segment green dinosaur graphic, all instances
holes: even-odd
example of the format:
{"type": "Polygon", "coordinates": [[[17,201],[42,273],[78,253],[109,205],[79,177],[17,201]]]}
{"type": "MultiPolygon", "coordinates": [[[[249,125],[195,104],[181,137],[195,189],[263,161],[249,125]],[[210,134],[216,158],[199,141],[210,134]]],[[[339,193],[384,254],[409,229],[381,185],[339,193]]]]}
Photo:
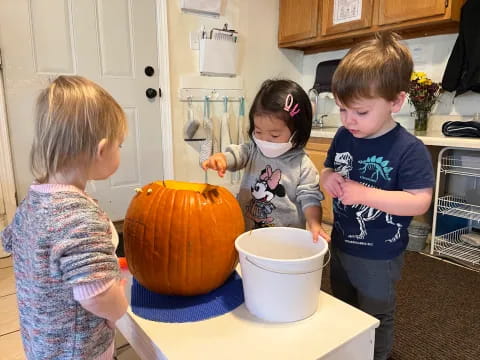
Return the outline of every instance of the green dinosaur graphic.
{"type": "Polygon", "coordinates": [[[384,160],[383,157],[378,157],[374,155],[369,157],[365,160],[359,160],[358,163],[364,165],[358,170],[363,174],[362,178],[376,182],[377,182],[380,176],[385,180],[391,180],[390,173],[394,168],[388,166],[390,160],[384,160]]]}

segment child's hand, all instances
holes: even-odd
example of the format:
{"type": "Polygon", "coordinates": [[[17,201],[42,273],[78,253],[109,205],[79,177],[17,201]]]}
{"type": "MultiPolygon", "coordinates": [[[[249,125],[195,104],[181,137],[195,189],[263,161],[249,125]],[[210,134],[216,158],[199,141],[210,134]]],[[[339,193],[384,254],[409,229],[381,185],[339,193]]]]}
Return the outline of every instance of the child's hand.
{"type": "Polygon", "coordinates": [[[321,183],[322,187],[326,190],[328,194],[334,198],[341,198],[343,193],[341,185],[345,183],[345,179],[339,174],[332,171],[323,172],[321,178],[321,183]]]}
{"type": "Polygon", "coordinates": [[[366,196],[370,188],[367,187],[358,182],[352,180],[346,179],[341,185],[340,183],[342,194],[339,198],[343,204],[348,205],[358,204],[362,204],[362,203],[366,196]]]}
{"type": "Polygon", "coordinates": [[[205,170],[209,169],[216,170],[219,176],[222,177],[225,175],[227,165],[226,156],[222,153],[217,153],[211,156],[201,164],[202,169],[205,170]]]}
{"type": "Polygon", "coordinates": [[[313,242],[318,242],[318,236],[320,236],[326,240],[328,242],[330,242],[331,238],[319,223],[315,223],[308,226],[312,234],[313,242]]]}

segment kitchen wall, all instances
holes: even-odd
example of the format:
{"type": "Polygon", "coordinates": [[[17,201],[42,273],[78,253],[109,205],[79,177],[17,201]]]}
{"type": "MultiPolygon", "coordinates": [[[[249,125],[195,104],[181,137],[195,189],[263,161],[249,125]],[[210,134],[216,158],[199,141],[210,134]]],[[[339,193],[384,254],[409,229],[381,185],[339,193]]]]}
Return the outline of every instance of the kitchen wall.
{"type": "MultiPolygon", "coordinates": [[[[442,77],[452,49],[457,38],[457,34],[449,34],[413,39],[405,41],[412,53],[414,61],[414,69],[417,71],[424,71],[434,81],[440,82],[442,77]]],[[[469,92],[455,98],[453,93],[446,92],[440,96],[439,102],[433,112],[435,115],[460,115],[466,117],[472,117],[475,112],[480,112],[480,94],[469,92]]],[[[309,55],[305,55],[303,61],[303,71],[302,84],[306,89],[313,86],[316,66],[320,61],[341,58],[346,54],[347,50],[334,51],[309,55]]],[[[319,105],[328,112],[339,113],[331,99],[326,102],[319,105]]],[[[406,101],[399,115],[408,116],[413,109],[406,101]]]]}
{"type": "MultiPolygon", "coordinates": [[[[170,77],[172,110],[175,176],[176,180],[204,182],[204,173],[198,165],[198,143],[187,143],[183,140],[182,129],[186,116],[187,105],[179,101],[179,90],[182,85],[181,78],[190,75],[198,75],[198,52],[189,48],[189,32],[199,30],[201,25],[205,25],[208,30],[213,27],[223,27],[224,22],[239,32],[239,79],[243,82],[247,111],[262,81],[272,77],[285,77],[301,82],[303,67],[303,55],[300,51],[278,49],[277,44],[278,12],[278,0],[231,0],[223,1],[223,9],[221,18],[215,18],[184,13],[179,9],[179,0],[168,0],[169,45],[170,77]]],[[[228,179],[220,180],[214,172],[208,171],[208,182],[229,185],[228,179]]],[[[204,82],[207,87],[227,81],[226,78],[217,78],[207,77],[204,82]]],[[[201,114],[201,108],[199,104],[196,113],[201,114]]]]}
{"type": "MultiPolygon", "coordinates": [[[[175,176],[176,180],[204,182],[205,176],[198,164],[198,154],[199,144],[184,142],[182,134],[182,129],[186,116],[187,105],[179,101],[179,91],[182,77],[191,75],[198,76],[198,51],[189,49],[189,32],[200,29],[201,25],[205,25],[208,30],[213,27],[222,27],[225,22],[239,32],[239,72],[236,81],[242,83],[246,98],[247,112],[252,100],[262,81],[272,77],[290,78],[298,82],[307,90],[313,86],[316,65],[321,61],[343,57],[348,50],[343,50],[307,55],[295,50],[279,49],[277,45],[278,11],[278,0],[228,0],[223,2],[222,16],[218,18],[183,13],[179,7],[179,1],[169,0],[168,5],[170,78],[172,111],[175,176]]],[[[435,81],[441,81],[445,67],[458,34],[452,34],[405,40],[413,53],[416,71],[424,71],[435,81]]],[[[454,98],[452,93],[447,92],[442,95],[434,113],[440,115],[460,115],[467,118],[480,111],[479,103],[480,94],[470,92],[454,98]]],[[[319,105],[327,112],[335,114],[326,120],[338,122],[338,110],[331,99],[319,105]]],[[[214,172],[208,172],[208,182],[230,186],[228,179],[219,179],[214,172]]],[[[410,119],[411,106],[406,102],[397,118],[410,119]]],[[[205,86],[209,87],[229,79],[205,77],[205,86]]],[[[196,113],[201,117],[201,104],[198,105],[196,113]]]]}

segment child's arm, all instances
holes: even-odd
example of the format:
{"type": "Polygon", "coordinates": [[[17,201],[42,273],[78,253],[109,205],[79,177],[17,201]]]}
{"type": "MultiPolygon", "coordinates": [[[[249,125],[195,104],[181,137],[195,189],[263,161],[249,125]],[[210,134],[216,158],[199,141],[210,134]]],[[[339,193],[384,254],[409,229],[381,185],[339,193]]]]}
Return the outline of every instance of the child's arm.
{"type": "Polygon", "coordinates": [[[112,324],[113,324],[124,315],[128,307],[128,303],[125,294],[125,289],[126,279],[121,279],[119,280],[114,280],[113,284],[108,289],[93,297],[85,299],[79,301],[83,308],[96,315],[99,317],[106,319],[112,324]]]}
{"type": "Polygon", "coordinates": [[[318,241],[318,236],[320,236],[326,240],[326,241],[330,242],[330,236],[326,232],[321,225],[322,213],[322,208],[318,206],[310,206],[304,209],[304,214],[307,221],[308,229],[311,231],[314,243],[318,241]]]}
{"type": "Polygon", "coordinates": [[[300,204],[307,222],[308,228],[312,233],[313,241],[317,243],[319,234],[329,242],[330,238],[321,225],[322,215],[321,201],[325,199],[319,188],[319,175],[315,166],[309,157],[305,156],[302,160],[299,182],[296,191],[297,202],[300,204]]]}
{"type": "Polygon", "coordinates": [[[1,232],[0,233],[1,240],[3,248],[6,252],[11,253],[12,251],[12,244],[13,232],[10,225],[1,232]]]}
{"type": "Polygon", "coordinates": [[[357,182],[351,180],[347,180],[341,184],[342,194],[340,199],[344,205],[363,204],[380,210],[392,215],[403,216],[414,216],[424,214],[430,207],[432,196],[432,188],[416,189],[409,189],[401,191],[390,191],[367,187],[357,182]]]}
{"type": "Polygon", "coordinates": [[[414,216],[424,214],[430,207],[432,196],[432,190],[434,182],[434,174],[430,155],[427,149],[421,141],[416,141],[410,145],[402,155],[402,160],[398,167],[398,186],[404,190],[391,191],[368,187],[351,180],[346,180],[341,186],[343,193],[339,199],[346,205],[361,204],[381,210],[392,215],[403,216],[414,216]]]}
{"type": "Polygon", "coordinates": [[[219,176],[222,177],[225,175],[226,170],[232,171],[236,171],[244,168],[245,167],[250,156],[250,154],[253,148],[252,142],[239,145],[233,144],[229,145],[224,153],[216,153],[203,162],[202,162],[201,166],[203,170],[211,169],[217,171],[219,176]]]}
{"type": "Polygon", "coordinates": [[[334,198],[339,198],[342,194],[342,189],[341,185],[346,181],[341,175],[337,173],[331,168],[324,168],[320,174],[320,183],[330,196],[334,198]]]}

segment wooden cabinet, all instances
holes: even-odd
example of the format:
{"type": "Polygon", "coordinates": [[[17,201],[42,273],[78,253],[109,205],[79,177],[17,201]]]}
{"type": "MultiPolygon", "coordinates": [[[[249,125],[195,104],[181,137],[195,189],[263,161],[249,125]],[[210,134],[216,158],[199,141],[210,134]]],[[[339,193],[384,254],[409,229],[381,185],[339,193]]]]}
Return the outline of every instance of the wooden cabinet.
{"type": "Polygon", "coordinates": [[[379,25],[392,24],[410,20],[426,18],[433,16],[444,16],[447,10],[447,2],[453,0],[400,0],[402,1],[394,0],[384,0],[379,2],[379,10],[378,23],[379,25]]]}
{"type": "Polygon", "coordinates": [[[278,34],[278,40],[279,44],[314,38],[318,35],[319,13],[319,0],[280,0],[279,17],[279,22],[280,24],[278,34]]]}
{"type": "MultiPolygon", "coordinates": [[[[361,0],[361,7],[360,18],[356,20],[342,22],[335,18],[335,14],[338,14],[338,11],[335,11],[336,0],[324,0],[322,3],[324,16],[322,20],[322,35],[328,35],[335,34],[368,28],[372,26],[373,6],[373,0],[361,0]]],[[[360,11],[360,9],[353,8],[352,11],[360,11]]]]}
{"type": "Polygon", "coordinates": [[[405,39],[439,34],[454,33],[458,31],[461,8],[466,0],[359,0],[361,11],[354,7],[340,10],[335,8],[341,1],[335,0],[280,0],[278,38],[280,47],[300,49],[307,53],[313,53],[351,47],[354,44],[371,37],[375,32],[389,30],[397,32],[405,39]],[[359,12],[358,18],[347,22],[341,18],[348,19],[350,13],[359,12]]]}
{"type": "MultiPolygon", "coordinates": [[[[305,150],[317,168],[319,172],[324,168],[324,163],[326,159],[328,150],[330,146],[331,139],[319,138],[310,138],[310,141],[308,142],[305,150]]],[[[322,202],[323,222],[330,224],[333,224],[333,204],[332,199],[321,187],[321,189],[326,199],[322,202]]]]}

